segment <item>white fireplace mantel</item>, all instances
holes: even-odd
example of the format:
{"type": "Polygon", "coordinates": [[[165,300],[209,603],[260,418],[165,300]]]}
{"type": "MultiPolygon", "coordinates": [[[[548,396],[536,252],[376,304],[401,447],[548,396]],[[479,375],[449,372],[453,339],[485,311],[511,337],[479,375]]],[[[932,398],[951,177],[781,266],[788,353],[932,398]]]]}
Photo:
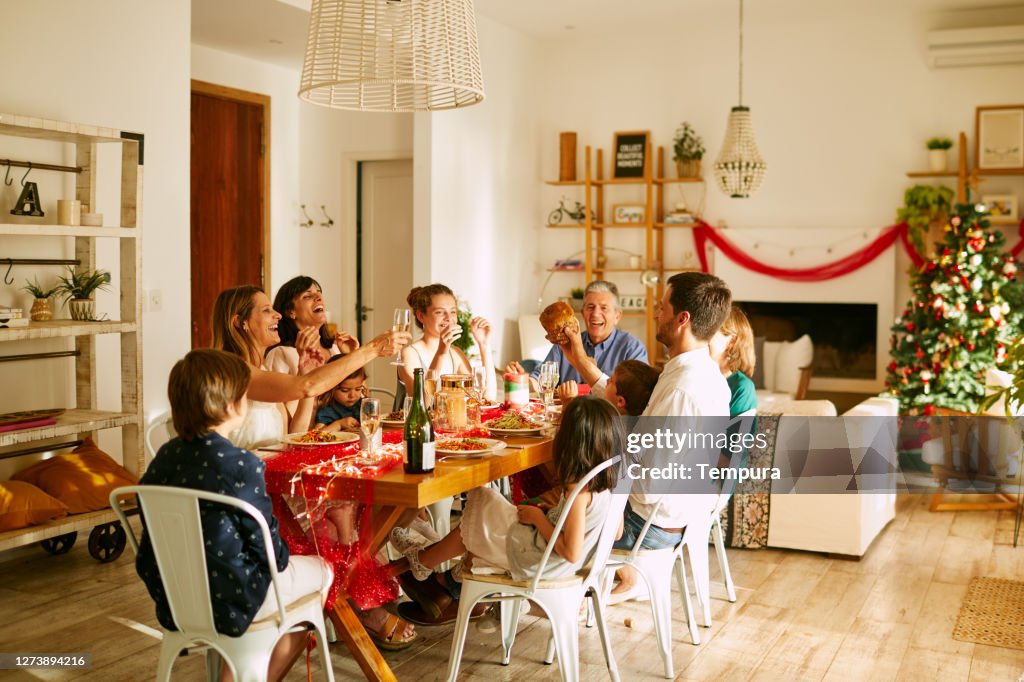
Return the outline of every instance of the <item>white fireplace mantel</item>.
{"type": "MultiPolygon", "coordinates": [[[[847,275],[830,280],[813,282],[793,282],[774,278],[747,270],[710,246],[712,257],[712,271],[729,285],[735,300],[782,302],[847,303],[872,303],[877,305],[876,356],[876,376],[873,380],[814,377],[810,386],[811,390],[850,392],[878,392],[883,389],[888,353],[890,328],[895,317],[895,247],[890,248],[866,266],[847,275]]],[[[878,236],[880,230],[787,228],[783,229],[728,229],[722,234],[745,252],[767,264],[782,268],[804,268],[813,267],[837,260],[863,247],[878,236]]]]}

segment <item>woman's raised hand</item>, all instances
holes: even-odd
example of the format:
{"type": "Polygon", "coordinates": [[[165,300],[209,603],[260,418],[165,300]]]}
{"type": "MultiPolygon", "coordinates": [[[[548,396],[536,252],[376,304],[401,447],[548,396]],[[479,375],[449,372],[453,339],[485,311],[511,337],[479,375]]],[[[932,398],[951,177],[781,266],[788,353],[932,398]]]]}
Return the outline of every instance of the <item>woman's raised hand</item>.
{"type": "Polygon", "coordinates": [[[319,328],[307,327],[298,332],[295,343],[295,347],[298,353],[298,366],[299,374],[303,375],[323,365],[325,361],[323,349],[320,344],[319,328]]]}
{"type": "Polygon", "coordinates": [[[338,331],[335,335],[335,343],[340,353],[347,354],[352,352],[359,348],[360,345],[358,339],[354,336],[344,331],[338,331]]]}
{"type": "Polygon", "coordinates": [[[410,332],[396,331],[389,331],[381,334],[374,338],[369,344],[376,352],[379,357],[393,356],[408,346],[412,339],[410,332]]]}
{"type": "Polygon", "coordinates": [[[456,323],[440,331],[438,354],[446,353],[455,340],[461,337],[462,333],[462,326],[456,323]]]}
{"type": "Polygon", "coordinates": [[[488,346],[491,330],[490,324],[485,318],[479,317],[473,317],[470,323],[470,331],[473,338],[477,345],[482,348],[488,346]]]}

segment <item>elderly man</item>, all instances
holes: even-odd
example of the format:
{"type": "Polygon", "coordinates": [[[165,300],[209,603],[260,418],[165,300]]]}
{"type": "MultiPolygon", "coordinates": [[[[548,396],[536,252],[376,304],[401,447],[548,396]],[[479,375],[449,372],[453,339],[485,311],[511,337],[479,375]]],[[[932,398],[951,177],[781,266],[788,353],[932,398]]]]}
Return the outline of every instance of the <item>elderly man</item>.
{"type": "MultiPolygon", "coordinates": [[[[616,285],[608,281],[597,280],[590,283],[585,290],[582,314],[586,329],[581,335],[583,352],[595,361],[598,368],[605,374],[610,375],[618,364],[624,360],[635,359],[648,363],[648,353],[642,342],[632,335],[616,328],[622,316],[616,285]]],[[[544,360],[558,363],[560,384],[567,381],[582,382],[582,377],[565,356],[562,348],[554,344],[544,360]]],[[[524,368],[518,363],[513,361],[506,367],[506,371],[522,372],[524,368]]],[[[535,384],[540,372],[539,366],[531,373],[531,384],[535,384]]]]}

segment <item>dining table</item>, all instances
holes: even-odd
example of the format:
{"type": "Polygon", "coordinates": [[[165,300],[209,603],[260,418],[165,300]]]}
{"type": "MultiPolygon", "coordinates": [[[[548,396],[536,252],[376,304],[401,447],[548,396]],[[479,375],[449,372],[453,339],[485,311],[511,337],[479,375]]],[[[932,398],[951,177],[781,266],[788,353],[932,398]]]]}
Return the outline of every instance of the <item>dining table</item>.
{"type": "MultiPolygon", "coordinates": [[[[546,431],[535,435],[521,436],[491,437],[505,444],[500,450],[478,456],[439,457],[433,472],[428,474],[407,474],[399,462],[388,471],[369,477],[360,477],[355,485],[344,485],[345,473],[334,473],[332,483],[322,487],[321,494],[331,499],[353,499],[353,491],[359,491],[364,498],[355,502],[373,501],[363,548],[369,556],[374,556],[384,546],[397,522],[408,511],[421,509],[431,504],[549,462],[552,456],[552,433],[546,431]]],[[[338,635],[344,642],[367,679],[389,681],[397,679],[362,624],[346,593],[339,592],[328,612],[338,635]]],[[[275,487],[269,475],[267,481],[268,492],[287,494],[279,482],[275,487]]],[[[272,455],[267,459],[269,472],[274,466],[272,455]]],[[[390,440],[394,442],[397,429],[391,429],[390,440]]],[[[311,458],[318,452],[315,448],[308,448],[311,458]]],[[[294,462],[296,452],[292,451],[289,456],[294,462]]],[[[281,518],[283,530],[286,521],[281,518]]]]}

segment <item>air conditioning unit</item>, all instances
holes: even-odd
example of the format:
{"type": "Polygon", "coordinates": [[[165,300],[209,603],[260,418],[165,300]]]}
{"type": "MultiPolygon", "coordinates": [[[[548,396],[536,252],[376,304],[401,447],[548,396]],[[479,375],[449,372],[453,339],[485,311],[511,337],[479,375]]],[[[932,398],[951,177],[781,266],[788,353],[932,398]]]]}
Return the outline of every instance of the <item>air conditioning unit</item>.
{"type": "Polygon", "coordinates": [[[942,68],[1024,63],[1024,26],[1001,26],[997,27],[940,30],[932,31],[928,33],[928,55],[930,65],[934,68],[942,68]]]}

